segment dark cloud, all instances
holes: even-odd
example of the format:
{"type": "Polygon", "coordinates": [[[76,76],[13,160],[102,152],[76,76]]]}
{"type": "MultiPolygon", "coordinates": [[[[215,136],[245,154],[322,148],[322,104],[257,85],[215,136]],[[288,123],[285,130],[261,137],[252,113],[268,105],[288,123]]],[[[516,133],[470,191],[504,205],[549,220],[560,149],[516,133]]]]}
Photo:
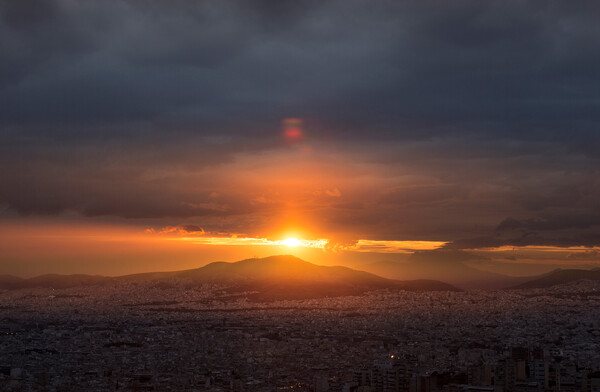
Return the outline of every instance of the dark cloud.
{"type": "Polygon", "coordinates": [[[32,0],[23,0],[25,1],[13,2],[4,2],[0,5],[2,13],[2,21],[8,26],[17,29],[25,29],[48,22],[57,17],[58,9],[58,4],[52,1],[32,0]]]}
{"type": "Polygon", "coordinates": [[[251,7],[246,3],[178,2],[176,6],[143,2],[98,3],[40,2],[24,5],[7,4],[3,11],[3,57],[14,60],[11,70],[24,69],[18,83],[2,90],[0,119],[7,123],[76,121],[85,123],[167,119],[184,115],[191,121],[202,122],[229,117],[238,121],[266,121],[294,114],[315,116],[335,124],[344,121],[354,124],[353,134],[360,137],[363,127],[402,135],[397,122],[439,121],[458,124],[472,132],[475,124],[496,123],[503,133],[514,137],[526,131],[531,137],[559,136],[563,125],[586,130],[587,126],[572,118],[598,122],[596,69],[600,62],[597,25],[588,10],[552,2],[540,8],[539,4],[437,3],[435,7],[416,3],[369,5],[359,2],[267,2],[251,7]]]}
{"type": "Polygon", "coordinates": [[[256,170],[242,158],[274,156],[260,168],[280,165],[280,151],[297,151],[279,140],[281,119],[292,117],[304,118],[305,146],[314,152],[305,159],[345,169],[329,170],[329,182],[305,193],[337,189],[338,198],[296,196],[306,214],[314,214],[319,225],[338,232],[350,227],[356,236],[389,239],[425,239],[456,240],[452,247],[464,248],[505,244],[597,244],[600,185],[599,154],[600,27],[595,18],[600,6],[591,3],[421,2],[367,4],[359,1],[161,2],[74,2],[62,0],[1,2],[0,16],[0,204],[21,214],[59,214],[72,211],[87,217],[108,216],[131,219],[210,218],[208,230],[234,231],[286,212],[287,200],[276,193],[279,183],[242,190],[226,170],[214,177],[210,173],[225,166],[250,175],[256,170]]]}
{"type": "Polygon", "coordinates": [[[522,220],[508,218],[501,222],[495,230],[499,232],[504,232],[519,229],[529,231],[539,231],[556,230],[577,228],[580,229],[585,229],[600,225],[600,215],[574,215],[547,217],[539,217],[522,220]]]}
{"type": "Polygon", "coordinates": [[[492,248],[506,246],[520,247],[525,246],[534,246],[565,247],[563,248],[584,246],[585,247],[595,247],[600,245],[600,231],[580,231],[550,234],[548,233],[530,232],[519,235],[509,236],[484,236],[454,240],[444,247],[450,249],[467,249],[492,248]]]}
{"type": "Polygon", "coordinates": [[[574,213],[569,215],[557,216],[545,216],[519,220],[512,218],[505,219],[496,227],[495,234],[470,238],[457,239],[446,246],[452,249],[465,249],[490,248],[504,246],[555,246],[560,247],[583,246],[592,247],[600,245],[600,215],[594,214],[580,214],[574,213]]]}
{"type": "Polygon", "coordinates": [[[409,186],[398,188],[380,198],[380,202],[398,205],[425,204],[434,204],[443,203],[458,199],[464,199],[468,190],[453,184],[443,184],[441,185],[409,186]]]}
{"type": "Polygon", "coordinates": [[[183,230],[189,233],[203,232],[204,231],[200,226],[196,225],[183,225],[181,226],[182,230],[183,230]]]}
{"type": "Polygon", "coordinates": [[[409,261],[420,263],[429,262],[427,263],[436,262],[442,264],[453,264],[465,262],[481,262],[489,259],[487,257],[474,254],[460,250],[450,249],[437,249],[433,250],[426,250],[416,251],[410,256],[409,261]]]}

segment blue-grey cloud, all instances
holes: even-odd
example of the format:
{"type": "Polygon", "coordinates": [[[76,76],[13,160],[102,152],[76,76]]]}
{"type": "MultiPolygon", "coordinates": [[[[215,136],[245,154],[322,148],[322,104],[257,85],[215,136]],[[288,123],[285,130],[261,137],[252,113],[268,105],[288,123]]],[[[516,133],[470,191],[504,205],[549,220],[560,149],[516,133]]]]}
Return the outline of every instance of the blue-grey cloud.
{"type": "MultiPolygon", "coordinates": [[[[559,237],[566,243],[594,243],[597,226],[573,223],[573,217],[598,216],[600,125],[600,27],[595,19],[600,6],[592,3],[538,2],[383,2],[375,4],[355,1],[243,2],[200,1],[150,2],[137,1],[93,2],[31,0],[0,3],[0,203],[21,214],[59,214],[70,210],[86,216],[107,215],[128,218],[149,218],[209,216],[245,216],[261,209],[234,192],[218,202],[209,198],[211,181],[192,187],[179,171],[233,163],[239,154],[258,154],[289,147],[279,140],[280,121],[288,117],[302,117],[309,142],[330,147],[365,165],[375,165],[390,178],[414,175],[416,184],[391,180],[360,195],[345,192],[322,213],[323,224],[334,227],[352,225],[380,237],[454,239],[494,236],[499,222],[511,215],[497,229],[542,230],[552,216],[563,229],[559,237]]],[[[520,232],[511,242],[545,242],[547,237],[526,241],[520,232]]]]}

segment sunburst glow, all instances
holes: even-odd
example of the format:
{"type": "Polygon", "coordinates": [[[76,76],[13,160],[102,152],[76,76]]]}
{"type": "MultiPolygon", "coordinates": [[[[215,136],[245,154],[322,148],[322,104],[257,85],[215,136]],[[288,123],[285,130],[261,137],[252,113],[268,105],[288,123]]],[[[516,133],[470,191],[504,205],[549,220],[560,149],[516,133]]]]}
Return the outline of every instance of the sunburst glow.
{"type": "Polygon", "coordinates": [[[181,241],[203,245],[243,246],[277,246],[298,247],[317,248],[322,249],[326,247],[329,242],[327,239],[307,240],[303,240],[295,238],[289,238],[282,240],[271,240],[264,238],[236,237],[223,237],[201,236],[187,237],[167,237],[164,239],[169,240],[181,241]]]}
{"type": "Polygon", "coordinates": [[[296,247],[304,244],[303,243],[303,242],[295,238],[288,238],[282,241],[283,246],[284,245],[290,247],[296,247]]]}

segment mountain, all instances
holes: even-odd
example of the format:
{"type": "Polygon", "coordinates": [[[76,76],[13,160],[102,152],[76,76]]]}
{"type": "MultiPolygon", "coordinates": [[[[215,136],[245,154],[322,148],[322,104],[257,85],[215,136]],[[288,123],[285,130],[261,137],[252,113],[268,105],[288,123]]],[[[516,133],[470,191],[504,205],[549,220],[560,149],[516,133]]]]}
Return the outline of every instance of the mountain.
{"type": "Polygon", "coordinates": [[[49,274],[38,276],[33,278],[25,279],[9,275],[0,275],[0,289],[11,290],[9,289],[31,288],[40,287],[60,289],[82,286],[96,285],[110,282],[112,278],[103,276],[78,274],[70,275],[49,274]]]}
{"type": "Polygon", "coordinates": [[[427,280],[411,281],[400,281],[388,279],[366,272],[340,266],[318,266],[289,255],[267,257],[260,259],[248,259],[233,263],[215,262],[198,269],[182,271],[172,276],[177,279],[184,279],[199,283],[211,282],[228,284],[232,285],[230,290],[235,292],[248,291],[257,292],[251,297],[265,299],[272,298],[289,299],[322,297],[326,296],[359,295],[367,291],[386,288],[416,291],[439,291],[448,290],[453,291],[457,288],[445,283],[427,280]]]}
{"type": "Polygon", "coordinates": [[[200,268],[180,271],[136,274],[112,278],[108,277],[83,275],[46,275],[11,283],[8,287],[0,284],[0,288],[50,287],[61,288],[110,283],[116,284],[130,282],[160,284],[170,287],[187,287],[200,284],[213,283],[223,285],[227,293],[234,295],[242,293],[250,298],[257,300],[315,298],[327,296],[360,295],[368,291],[379,289],[393,289],[415,291],[457,291],[455,287],[442,282],[427,280],[401,281],[388,279],[366,272],[339,266],[319,266],[288,255],[244,260],[232,263],[224,262],[215,262],[200,268]]]}
{"type": "Polygon", "coordinates": [[[25,279],[9,275],[0,275],[0,289],[9,289],[16,288],[20,287],[20,286],[24,280],[25,279]]]}
{"type": "Polygon", "coordinates": [[[48,274],[25,280],[22,284],[26,287],[48,287],[58,289],[62,289],[81,286],[87,286],[108,283],[112,278],[96,275],[88,275],[80,274],[68,275],[48,274]]]}
{"type": "Polygon", "coordinates": [[[527,282],[511,287],[513,289],[545,288],[581,280],[587,280],[600,281],[600,268],[596,268],[591,270],[571,269],[557,269],[549,273],[537,277],[527,282]]]}
{"type": "Polygon", "coordinates": [[[477,261],[477,257],[466,252],[453,250],[434,250],[417,252],[410,256],[408,261],[383,261],[361,266],[364,270],[387,278],[403,280],[428,279],[443,281],[463,289],[485,289],[490,290],[506,288],[522,283],[531,279],[533,277],[513,277],[478,269],[467,265],[467,263],[477,261]]]}

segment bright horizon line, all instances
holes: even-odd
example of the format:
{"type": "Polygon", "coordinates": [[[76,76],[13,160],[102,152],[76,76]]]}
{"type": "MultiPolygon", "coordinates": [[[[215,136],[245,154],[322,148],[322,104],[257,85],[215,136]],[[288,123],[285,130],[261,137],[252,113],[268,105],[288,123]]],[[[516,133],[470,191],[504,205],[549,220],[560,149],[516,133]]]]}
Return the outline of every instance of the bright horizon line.
{"type": "MultiPolygon", "coordinates": [[[[17,277],[25,280],[48,275],[71,276],[83,275],[88,276],[96,276],[112,278],[118,277],[158,273],[178,272],[203,268],[214,263],[224,263],[233,264],[248,260],[258,260],[276,257],[294,257],[311,264],[324,267],[334,267],[338,266],[353,269],[351,270],[367,272],[379,276],[386,277],[364,269],[359,266],[351,266],[343,264],[321,264],[317,262],[305,260],[305,259],[291,253],[279,253],[265,256],[254,256],[232,261],[220,260],[214,260],[200,266],[188,268],[169,269],[144,271],[127,273],[115,274],[89,273],[82,272],[66,273],[54,272],[42,273],[26,277],[15,274],[0,274],[0,275],[17,277]]],[[[577,264],[573,264],[572,269],[582,269],[587,270],[591,268],[581,268],[577,264]]]]}
{"type": "Polygon", "coordinates": [[[309,240],[296,237],[290,237],[280,240],[271,240],[266,238],[256,237],[239,237],[235,236],[229,237],[207,236],[183,236],[185,237],[166,238],[166,240],[175,241],[183,241],[189,243],[194,243],[200,245],[229,246],[282,246],[294,248],[299,247],[355,251],[362,252],[395,253],[411,253],[418,250],[433,250],[438,249],[448,243],[440,241],[396,241],[374,240],[359,240],[353,245],[342,245],[331,243],[330,239],[323,239],[309,240]]]}
{"type": "MultiPolygon", "coordinates": [[[[297,237],[290,237],[280,240],[272,240],[261,237],[189,236],[164,238],[170,241],[181,241],[203,245],[226,246],[283,246],[292,248],[299,247],[365,252],[384,253],[396,253],[411,254],[416,251],[437,250],[443,250],[446,245],[452,241],[400,240],[379,240],[359,239],[352,245],[345,245],[337,244],[327,239],[308,240],[297,237]]],[[[534,245],[518,246],[502,245],[504,246],[492,247],[473,248],[455,249],[465,251],[480,251],[500,252],[523,251],[572,252],[581,252],[600,251],[600,247],[571,246],[567,247],[534,245]]]]}

